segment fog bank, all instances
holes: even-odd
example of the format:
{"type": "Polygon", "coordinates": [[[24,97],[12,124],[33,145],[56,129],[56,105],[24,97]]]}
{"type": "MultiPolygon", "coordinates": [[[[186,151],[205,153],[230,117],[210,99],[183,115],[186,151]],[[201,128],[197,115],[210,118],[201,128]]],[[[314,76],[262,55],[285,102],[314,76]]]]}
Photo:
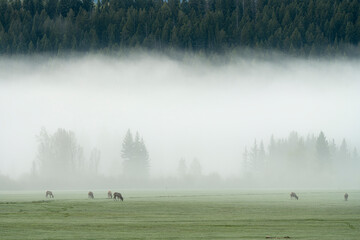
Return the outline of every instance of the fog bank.
{"type": "Polygon", "coordinates": [[[59,127],[73,131],[87,158],[94,147],[101,151],[101,160],[99,164],[99,174],[108,177],[117,177],[122,170],[121,147],[127,130],[138,131],[143,138],[149,153],[150,177],[177,177],[179,160],[183,158],[188,166],[196,158],[201,165],[201,172],[206,175],[216,173],[225,178],[234,178],[242,174],[242,155],[245,147],[251,145],[255,139],[268,143],[272,134],[279,138],[286,138],[291,131],[296,131],[303,136],[324,132],[329,140],[334,139],[339,146],[344,137],[352,148],[360,145],[360,100],[359,61],[333,60],[305,60],[286,58],[268,60],[234,57],[226,63],[212,62],[200,57],[186,57],[179,60],[165,56],[146,54],[135,54],[122,57],[110,57],[99,55],[64,58],[22,58],[0,59],[0,173],[14,178],[30,173],[33,161],[36,160],[38,148],[37,136],[43,127],[53,134],[59,127]]]}

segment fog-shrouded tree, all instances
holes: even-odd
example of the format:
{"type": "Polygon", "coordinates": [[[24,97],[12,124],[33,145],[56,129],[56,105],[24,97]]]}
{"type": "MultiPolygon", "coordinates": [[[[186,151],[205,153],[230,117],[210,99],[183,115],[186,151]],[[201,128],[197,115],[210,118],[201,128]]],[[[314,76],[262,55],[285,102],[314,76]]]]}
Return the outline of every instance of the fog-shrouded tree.
{"type": "Polygon", "coordinates": [[[134,142],[132,134],[130,130],[131,129],[129,129],[126,134],[122,144],[122,147],[121,156],[124,161],[124,166],[126,169],[125,164],[126,166],[128,160],[129,162],[132,157],[133,153],[133,148],[134,142]]]}
{"type": "Polygon", "coordinates": [[[252,172],[257,173],[259,169],[259,163],[258,159],[259,151],[258,145],[256,140],[254,140],[254,143],[251,149],[250,150],[249,156],[249,160],[251,163],[251,168],[252,172]]]}
{"type": "Polygon", "coordinates": [[[90,173],[98,174],[98,168],[101,156],[101,153],[99,149],[95,148],[93,148],[90,154],[89,163],[89,169],[90,173]]]}
{"type": "Polygon", "coordinates": [[[128,130],[122,144],[122,152],[121,156],[123,160],[123,172],[125,177],[129,179],[147,179],[149,176],[149,155],[143,139],[139,137],[141,136],[137,132],[134,139],[130,130],[128,130]]]}
{"type": "Polygon", "coordinates": [[[327,141],[325,136],[323,132],[321,131],[316,141],[316,155],[320,169],[323,170],[329,168],[331,164],[330,154],[328,141],[327,141]]]}
{"type": "Polygon", "coordinates": [[[258,165],[260,166],[260,170],[262,170],[266,163],[266,158],[265,160],[266,156],[265,149],[262,139],[260,142],[258,153],[258,165]]]}
{"type": "Polygon", "coordinates": [[[194,158],[191,163],[189,167],[189,175],[192,177],[201,177],[202,173],[202,167],[198,159],[196,158],[194,158]]]}
{"type": "Polygon", "coordinates": [[[305,138],[301,137],[297,132],[291,132],[287,138],[283,139],[276,139],[272,135],[270,139],[267,152],[263,153],[261,142],[259,147],[256,140],[248,153],[246,147],[243,154],[243,163],[247,159],[246,164],[243,164],[243,169],[245,172],[246,166],[256,166],[254,167],[248,167],[250,173],[256,178],[265,177],[270,183],[272,179],[277,180],[277,183],[285,183],[284,178],[288,182],[307,182],[309,185],[314,178],[317,182],[324,183],[329,182],[333,177],[343,182],[351,183],[360,169],[360,160],[355,147],[352,152],[344,138],[338,148],[334,139],[329,142],[322,131],[318,136],[310,135],[305,138]],[[259,161],[260,156],[265,155],[266,161],[259,161]],[[303,177],[306,173],[306,178],[303,177]]]}
{"type": "Polygon", "coordinates": [[[76,156],[75,167],[76,171],[84,171],[85,169],[85,159],[83,147],[81,147],[80,144],[77,148],[77,152],[76,156]]]}
{"type": "Polygon", "coordinates": [[[336,160],[338,150],[334,139],[333,138],[330,142],[329,140],[329,149],[330,157],[331,155],[333,159],[336,160]]]}
{"type": "Polygon", "coordinates": [[[83,164],[83,151],[81,147],[77,143],[75,135],[72,131],[68,131],[64,129],[59,128],[54,134],[49,134],[44,127],[42,128],[39,135],[37,137],[39,143],[36,163],[38,170],[37,172],[42,176],[50,176],[55,178],[64,176],[73,175],[81,171],[83,164]]]}
{"type": "Polygon", "coordinates": [[[348,165],[350,161],[351,156],[345,139],[344,138],[340,146],[338,154],[339,161],[343,163],[344,165],[348,165]]]}
{"type": "Polygon", "coordinates": [[[249,154],[247,148],[245,147],[242,157],[242,173],[243,177],[248,177],[250,175],[251,167],[249,158],[249,154]]]}
{"type": "Polygon", "coordinates": [[[188,171],[185,159],[183,158],[182,157],[179,161],[178,167],[177,172],[178,170],[178,176],[181,178],[185,178],[187,174],[188,171]]]}

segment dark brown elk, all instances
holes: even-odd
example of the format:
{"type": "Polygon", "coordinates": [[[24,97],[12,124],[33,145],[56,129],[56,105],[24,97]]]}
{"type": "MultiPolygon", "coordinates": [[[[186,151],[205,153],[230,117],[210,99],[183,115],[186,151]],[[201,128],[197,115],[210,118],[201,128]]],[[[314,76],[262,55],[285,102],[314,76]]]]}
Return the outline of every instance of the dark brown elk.
{"type": "Polygon", "coordinates": [[[88,194],[88,198],[94,199],[94,195],[93,192],[89,191],[88,194]]]}
{"type": "Polygon", "coordinates": [[[123,201],[123,198],[121,194],[122,193],[114,192],[113,196],[115,200],[117,199],[121,199],[119,200],[123,201]]]}
{"type": "Polygon", "coordinates": [[[346,202],[348,199],[348,193],[345,193],[344,198],[346,202]]]}
{"type": "Polygon", "coordinates": [[[113,195],[111,191],[109,189],[108,194],[108,198],[111,198],[112,200],[113,195]]]}
{"type": "Polygon", "coordinates": [[[51,197],[49,198],[54,198],[54,196],[52,192],[50,191],[46,191],[46,198],[51,197]]]}
{"type": "Polygon", "coordinates": [[[290,197],[292,198],[290,199],[295,198],[297,200],[298,200],[298,196],[295,194],[297,193],[291,192],[290,197]]]}

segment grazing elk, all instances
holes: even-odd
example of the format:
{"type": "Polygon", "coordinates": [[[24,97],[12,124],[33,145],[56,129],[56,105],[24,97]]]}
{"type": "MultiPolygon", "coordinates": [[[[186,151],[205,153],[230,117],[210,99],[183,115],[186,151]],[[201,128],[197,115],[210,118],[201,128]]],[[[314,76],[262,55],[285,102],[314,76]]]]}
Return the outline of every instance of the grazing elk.
{"type": "Polygon", "coordinates": [[[114,192],[113,196],[114,198],[114,200],[119,199],[122,201],[123,201],[123,198],[121,194],[122,193],[114,192]]]}
{"type": "Polygon", "coordinates": [[[298,200],[298,196],[295,194],[297,193],[291,192],[290,197],[292,198],[290,199],[295,198],[297,200],[298,200]]]}
{"type": "Polygon", "coordinates": [[[345,193],[344,198],[346,202],[348,199],[348,193],[345,193]]]}
{"type": "Polygon", "coordinates": [[[51,197],[49,198],[54,198],[54,196],[52,192],[50,191],[46,191],[46,198],[51,197]]]}
{"type": "Polygon", "coordinates": [[[92,191],[89,191],[88,194],[88,198],[94,199],[94,195],[92,191]]]}
{"type": "Polygon", "coordinates": [[[108,198],[112,199],[113,195],[111,191],[109,189],[108,194],[108,198]]]}

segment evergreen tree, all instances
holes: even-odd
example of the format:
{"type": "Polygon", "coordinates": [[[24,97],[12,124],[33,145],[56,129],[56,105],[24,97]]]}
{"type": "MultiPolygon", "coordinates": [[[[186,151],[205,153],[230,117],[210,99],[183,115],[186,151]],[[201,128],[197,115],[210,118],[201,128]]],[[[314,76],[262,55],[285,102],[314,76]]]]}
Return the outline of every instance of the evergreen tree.
{"type": "Polygon", "coordinates": [[[250,173],[251,168],[249,160],[249,154],[247,148],[245,147],[242,157],[242,170],[243,176],[247,177],[250,173]]]}
{"type": "Polygon", "coordinates": [[[264,145],[262,140],[260,143],[258,154],[258,164],[263,167],[265,165],[265,161],[266,155],[264,145]]]}
{"type": "Polygon", "coordinates": [[[178,165],[178,174],[180,178],[184,178],[187,174],[187,167],[185,159],[181,158],[178,165]]]}
{"type": "Polygon", "coordinates": [[[57,9],[57,1],[53,0],[46,0],[45,5],[45,9],[48,16],[52,19],[55,17],[57,9]]]}
{"type": "Polygon", "coordinates": [[[142,138],[140,140],[140,136],[137,132],[134,140],[130,130],[128,130],[126,135],[123,141],[122,148],[123,168],[125,176],[130,179],[147,179],[149,176],[149,155],[144,142],[142,138]]]}
{"type": "Polygon", "coordinates": [[[93,9],[94,5],[94,1],[92,0],[83,0],[82,3],[82,7],[85,11],[89,12],[93,9]]]}
{"type": "Polygon", "coordinates": [[[200,163],[198,159],[196,158],[194,158],[190,165],[189,170],[189,175],[193,177],[200,177],[202,174],[202,168],[200,163]]]}
{"type": "Polygon", "coordinates": [[[252,149],[251,147],[250,157],[250,159],[249,157],[251,164],[252,168],[252,172],[253,171],[257,172],[259,167],[258,161],[259,151],[257,143],[257,142],[255,139],[252,149]]]}
{"type": "Polygon", "coordinates": [[[130,162],[133,156],[134,149],[134,143],[132,135],[130,129],[127,132],[122,144],[122,152],[121,156],[123,160],[124,170],[124,172],[128,172],[127,171],[130,167],[130,162]]]}
{"type": "Polygon", "coordinates": [[[330,157],[329,146],[327,141],[323,132],[321,131],[317,139],[316,144],[316,154],[320,169],[324,169],[329,167],[330,165],[330,157]]]}
{"type": "Polygon", "coordinates": [[[346,141],[344,138],[340,146],[339,153],[339,157],[341,161],[346,162],[349,158],[349,152],[346,141]]]}

